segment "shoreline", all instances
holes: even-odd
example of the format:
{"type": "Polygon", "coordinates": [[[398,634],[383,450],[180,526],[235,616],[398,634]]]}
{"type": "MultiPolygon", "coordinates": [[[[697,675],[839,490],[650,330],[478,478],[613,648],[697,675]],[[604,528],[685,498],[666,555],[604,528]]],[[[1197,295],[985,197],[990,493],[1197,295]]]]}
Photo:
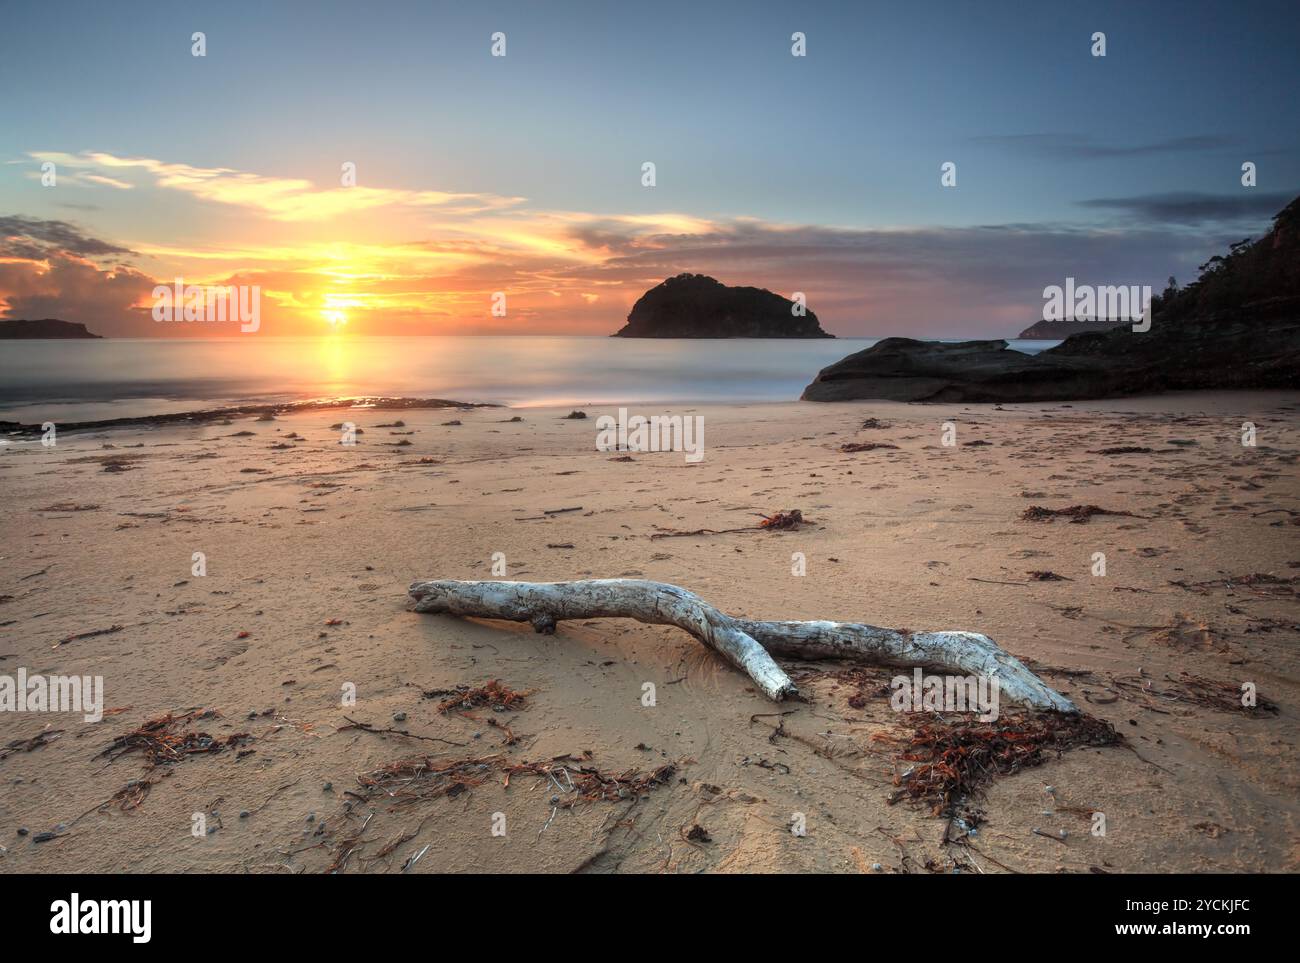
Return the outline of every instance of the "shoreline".
{"type": "MultiPolygon", "coordinates": [[[[1116,404],[1129,402],[1150,403],[1190,400],[1202,396],[1275,396],[1281,400],[1295,394],[1287,389],[1240,389],[1178,390],[1096,398],[1053,401],[1002,402],[897,401],[890,399],[850,399],[831,401],[812,401],[798,398],[780,399],[674,399],[670,401],[541,401],[534,403],[467,402],[450,399],[363,395],[341,398],[278,402],[241,403],[179,411],[55,424],[59,433],[66,433],[208,424],[240,418],[287,415],[330,410],[418,410],[495,408],[522,412],[569,408],[639,408],[669,411],[681,408],[775,406],[794,404],[829,408],[846,405],[869,405],[900,404],[922,408],[959,406],[1008,410],[1031,407],[1056,407],[1104,410],[1116,404]]],[[[42,435],[43,425],[0,419],[0,435],[25,439],[42,435]]]]}

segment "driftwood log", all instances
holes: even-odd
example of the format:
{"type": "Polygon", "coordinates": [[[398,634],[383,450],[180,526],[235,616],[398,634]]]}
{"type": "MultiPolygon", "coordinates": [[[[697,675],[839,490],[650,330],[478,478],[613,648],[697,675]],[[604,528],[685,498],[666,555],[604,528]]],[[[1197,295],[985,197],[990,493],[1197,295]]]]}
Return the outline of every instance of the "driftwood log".
{"type": "Polygon", "coordinates": [[[750,676],[767,696],[777,702],[798,693],[797,687],[773,658],[773,654],[807,660],[839,659],[962,672],[997,680],[1000,694],[1029,706],[1077,713],[1076,705],[1046,685],[1023,664],[982,634],[960,631],[910,633],[862,624],[825,621],[757,621],[730,617],[683,588],[665,583],[633,579],[599,579],[548,583],[443,580],[415,581],[408,590],[417,612],[530,622],[538,632],[551,634],[560,620],[628,617],[648,624],[668,624],[680,627],[750,676]]]}

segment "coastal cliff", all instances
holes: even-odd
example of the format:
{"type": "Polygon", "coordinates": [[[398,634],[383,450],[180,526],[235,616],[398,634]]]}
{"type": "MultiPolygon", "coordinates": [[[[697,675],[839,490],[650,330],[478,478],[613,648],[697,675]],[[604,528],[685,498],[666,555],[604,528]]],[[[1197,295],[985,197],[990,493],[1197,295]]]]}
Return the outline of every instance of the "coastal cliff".
{"type": "Polygon", "coordinates": [[[889,399],[903,401],[983,402],[1058,401],[1201,389],[1263,389],[1300,387],[1300,201],[1298,197],[1274,217],[1274,228],[1257,241],[1235,243],[1226,255],[1213,257],[1202,266],[1199,280],[1184,288],[1171,287],[1153,299],[1150,329],[1141,333],[1128,324],[1101,331],[1075,333],[1058,346],[1032,356],[1011,350],[1000,340],[944,344],[892,337],[823,369],[801,395],[804,400],[889,399]]]}

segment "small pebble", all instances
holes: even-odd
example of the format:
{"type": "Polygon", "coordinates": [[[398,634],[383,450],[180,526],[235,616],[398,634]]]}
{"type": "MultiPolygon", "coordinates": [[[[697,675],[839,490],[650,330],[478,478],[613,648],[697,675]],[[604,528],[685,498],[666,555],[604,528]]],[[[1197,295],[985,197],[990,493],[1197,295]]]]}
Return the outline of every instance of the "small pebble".
{"type": "Polygon", "coordinates": [[[239,814],[239,819],[245,819],[250,817],[250,812],[246,810],[242,810],[239,814]]]}
{"type": "Polygon", "coordinates": [[[393,715],[393,720],[396,722],[404,722],[407,718],[407,713],[399,711],[393,715]]]}
{"type": "Polygon", "coordinates": [[[306,818],[308,823],[314,822],[316,818],[316,814],[313,812],[308,814],[306,818]]]}
{"type": "Polygon", "coordinates": [[[321,789],[325,792],[329,792],[332,791],[332,782],[326,781],[321,789]]]}
{"type": "Polygon", "coordinates": [[[17,830],[17,834],[20,836],[28,836],[29,832],[28,828],[24,827],[19,827],[17,830]]]}

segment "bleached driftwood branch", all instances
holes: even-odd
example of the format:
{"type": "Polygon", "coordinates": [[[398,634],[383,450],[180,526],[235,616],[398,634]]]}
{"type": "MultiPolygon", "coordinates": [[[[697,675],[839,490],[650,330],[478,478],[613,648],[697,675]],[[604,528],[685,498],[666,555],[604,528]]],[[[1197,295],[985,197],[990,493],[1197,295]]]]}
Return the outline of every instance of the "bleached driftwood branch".
{"type": "Polygon", "coordinates": [[[1031,706],[1076,713],[1077,708],[983,634],[959,631],[908,633],[862,624],[821,621],[756,621],[729,617],[687,590],[669,584],[637,579],[601,579],[550,583],[438,580],[413,582],[409,590],[418,612],[531,622],[538,632],[552,634],[558,621],[622,616],[651,624],[671,624],[683,629],[748,674],[768,697],[778,701],[798,693],[797,687],[772,658],[773,654],[806,659],[838,658],[902,666],[955,670],[998,680],[1000,695],[1031,706]]]}
{"type": "Polygon", "coordinates": [[[808,660],[827,659],[844,659],[899,666],[953,670],[997,680],[1000,694],[1023,704],[1067,712],[1079,711],[1072,702],[1048,686],[1016,658],[1006,652],[986,635],[964,631],[910,633],[863,624],[826,621],[786,621],[772,622],[735,619],[734,624],[775,654],[808,660]]]}
{"type": "Polygon", "coordinates": [[[685,589],[663,583],[627,578],[549,583],[438,580],[413,583],[408,592],[416,600],[415,611],[530,622],[538,632],[552,634],[558,621],[607,617],[631,618],[649,624],[671,624],[683,629],[748,674],[769,698],[779,701],[798,692],[797,687],[760,644],[736,626],[733,620],[685,589]]]}

